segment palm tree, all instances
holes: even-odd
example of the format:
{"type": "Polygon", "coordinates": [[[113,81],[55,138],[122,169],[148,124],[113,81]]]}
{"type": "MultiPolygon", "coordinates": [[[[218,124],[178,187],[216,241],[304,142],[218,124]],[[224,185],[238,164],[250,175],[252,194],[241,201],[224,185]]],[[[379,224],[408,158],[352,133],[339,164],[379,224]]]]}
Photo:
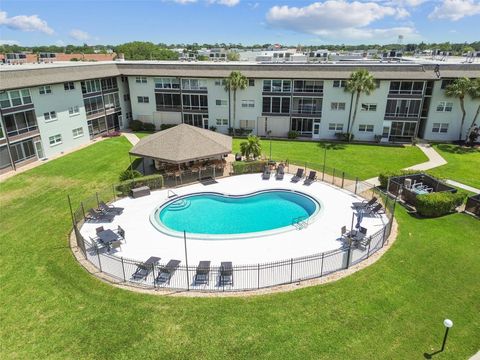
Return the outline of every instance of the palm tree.
{"type": "Polygon", "coordinates": [[[360,96],[363,92],[368,96],[376,87],[375,79],[373,77],[366,69],[361,69],[352,73],[346,85],[345,90],[352,93],[352,101],[354,93],[356,95],[355,102],[355,106],[351,126],[348,126],[347,130],[348,134],[348,140],[350,141],[351,137],[350,134],[355,122],[358,108],[358,104],[360,96]]]}
{"type": "Polygon", "coordinates": [[[240,148],[241,154],[247,158],[247,161],[252,155],[254,159],[259,156],[260,156],[261,152],[261,145],[258,137],[254,135],[250,135],[247,137],[247,141],[240,143],[240,148]]]}
{"type": "MultiPolygon", "coordinates": [[[[229,95],[229,108],[230,106],[230,93],[233,92],[233,125],[235,125],[236,115],[236,94],[237,90],[243,90],[247,88],[248,84],[248,79],[239,71],[232,71],[228,77],[225,82],[225,91],[228,91],[229,95]]],[[[229,126],[234,127],[231,122],[229,118],[229,126]]]]}
{"type": "MultiPolygon", "coordinates": [[[[476,80],[471,81],[471,86],[469,90],[469,94],[472,98],[473,99],[479,99],[480,97],[480,78],[474,79],[476,80]]],[[[472,122],[466,134],[466,141],[468,141],[470,133],[475,125],[478,117],[480,113],[480,103],[477,108],[477,110],[472,122]]]]}
{"type": "Polygon", "coordinates": [[[462,140],[463,128],[466,115],[466,112],[464,104],[464,100],[466,95],[471,91],[472,85],[472,81],[465,77],[459,78],[446,87],[445,95],[449,97],[454,97],[459,99],[462,112],[462,116],[461,123],[458,140],[460,141],[462,140]]]}

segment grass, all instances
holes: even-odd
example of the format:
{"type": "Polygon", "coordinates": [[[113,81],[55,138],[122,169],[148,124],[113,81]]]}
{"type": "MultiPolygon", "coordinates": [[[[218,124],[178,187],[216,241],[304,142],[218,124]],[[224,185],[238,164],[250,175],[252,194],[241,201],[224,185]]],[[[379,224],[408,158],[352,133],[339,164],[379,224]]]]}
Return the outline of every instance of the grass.
{"type": "MultiPolygon", "coordinates": [[[[282,140],[272,140],[272,159],[283,160],[287,159],[291,162],[300,163],[308,162],[317,164],[319,165],[310,167],[321,170],[325,149],[327,145],[326,162],[327,166],[336,168],[347,172],[351,175],[356,176],[363,180],[377,176],[382,171],[394,170],[403,168],[429,160],[418,148],[410,146],[402,147],[381,146],[357,144],[313,142],[306,142],[282,140]]],[[[268,140],[261,140],[262,149],[265,156],[269,157],[269,151],[270,145],[268,140]]],[[[234,139],[233,144],[233,153],[239,152],[240,148],[240,144],[245,139],[234,139]]]]}
{"type": "Polygon", "coordinates": [[[134,132],[135,136],[136,134],[140,139],[149,135],[153,134],[152,132],[144,131],[138,131],[134,132]]]}
{"type": "Polygon", "coordinates": [[[441,321],[448,316],[455,324],[449,336],[446,352],[436,355],[435,359],[464,359],[478,351],[480,334],[480,315],[478,220],[462,214],[427,220],[414,219],[399,207],[397,212],[400,234],[395,244],[375,265],[337,282],[281,294],[239,298],[182,298],[153,296],[117,289],[94,278],[76,263],[66,242],[71,222],[65,195],[71,194],[76,201],[116,180],[120,171],[128,166],[128,141],[122,137],[106,140],[11,178],[0,184],[1,217],[0,300],[0,359],[22,358],[95,359],[111,358],[234,359],[266,358],[314,359],[423,359],[423,353],[439,349],[444,329],[441,321]]]}
{"type": "Polygon", "coordinates": [[[469,148],[448,144],[439,144],[433,146],[448,163],[447,164],[431,170],[428,172],[440,178],[454,180],[480,189],[480,148],[469,148]]]}

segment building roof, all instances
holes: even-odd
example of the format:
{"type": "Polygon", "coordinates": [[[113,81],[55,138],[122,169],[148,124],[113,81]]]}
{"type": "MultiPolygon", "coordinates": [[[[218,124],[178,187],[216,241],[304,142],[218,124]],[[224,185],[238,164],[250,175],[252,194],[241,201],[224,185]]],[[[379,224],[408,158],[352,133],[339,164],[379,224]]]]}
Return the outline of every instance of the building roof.
{"type": "MultiPolygon", "coordinates": [[[[113,62],[98,63],[78,62],[58,62],[47,64],[4,65],[0,66],[0,90],[5,90],[74,81],[123,75],[130,76],[198,77],[207,78],[223,78],[228,76],[231,71],[238,70],[248,77],[254,78],[305,79],[346,79],[350,76],[351,72],[361,68],[368,69],[377,80],[434,80],[438,79],[434,69],[437,64],[429,63],[370,63],[359,62],[315,64],[281,63],[227,62],[218,63],[210,62],[150,61],[135,61],[113,62]]],[[[480,63],[466,64],[443,64],[439,64],[440,78],[461,77],[480,77],[480,63]]]]}
{"type": "Polygon", "coordinates": [[[156,159],[165,162],[178,164],[201,159],[206,159],[215,157],[230,153],[232,149],[232,137],[212,131],[185,124],[180,124],[171,128],[153,134],[142,139],[131,149],[130,154],[137,156],[156,159]]]}

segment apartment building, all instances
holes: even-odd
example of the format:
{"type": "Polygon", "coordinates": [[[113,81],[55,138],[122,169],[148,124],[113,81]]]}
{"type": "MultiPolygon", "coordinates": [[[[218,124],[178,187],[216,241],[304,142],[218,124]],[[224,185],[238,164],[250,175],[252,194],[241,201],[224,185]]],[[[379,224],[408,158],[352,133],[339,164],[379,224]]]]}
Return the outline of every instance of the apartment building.
{"type": "MultiPolygon", "coordinates": [[[[302,138],[321,139],[333,139],[350,128],[357,141],[410,142],[415,136],[434,141],[450,141],[458,139],[460,132],[461,109],[458,99],[445,97],[445,87],[457,77],[479,78],[480,64],[444,64],[437,67],[433,64],[416,63],[374,64],[269,64],[247,63],[111,62],[102,64],[88,63],[58,63],[0,67],[0,106],[2,118],[0,126],[0,171],[7,171],[33,161],[50,157],[89,142],[93,138],[127,126],[132,119],[153,123],[159,129],[161,125],[185,123],[204,128],[215,127],[216,131],[228,133],[230,128],[247,130],[260,136],[287,137],[289,131],[297,131],[302,138]],[[353,124],[354,97],[344,89],[351,72],[365,67],[376,79],[376,89],[369,95],[360,95],[356,119],[353,124]],[[234,94],[225,90],[225,78],[234,70],[241,71],[248,79],[248,86],[234,94]]],[[[467,98],[465,104],[467,115],[462,132],[464,136],[480,103],[479,99],[467,98]]]]}

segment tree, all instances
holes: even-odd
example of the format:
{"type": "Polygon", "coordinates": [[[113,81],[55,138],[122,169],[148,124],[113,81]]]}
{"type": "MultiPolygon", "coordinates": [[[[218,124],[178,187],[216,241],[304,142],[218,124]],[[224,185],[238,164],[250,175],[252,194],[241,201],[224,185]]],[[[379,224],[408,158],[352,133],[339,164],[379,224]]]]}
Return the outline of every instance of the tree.
{"type": "Polygon", "coordinates": [[[247,141],[240,143],[240,148],[241,154],[247,158],[247,161],[252,155],[254,159],[261,155],[261,146],[260,141],[258,137],[254,135],[250,135],[247,137],[247,141]]]}
{"type": "MultiPolygon", "coordinates": [[[[248,79],[239,71],[232,71],[229,76],[229,77],[225,79],[225,85],[224,89],[229,93],[229,108],[230,106],[230,93],[233,92],[233,125],[235,125],[236,115],[236,96],[237,90],[243,90],[247,88],[248,84],[248,79]]],[[[231,126],[231,123],[228,124],[231,126]]],[[[230,118],[229,121],[230,123],[230,118]]]]}
{"type": "MultiPolygon", "coordinates": [[[[349,79],[346,84],[345,91],[352,93],[352,102],[353,100],[353,96],[356,95],[355,100],[355,104],[353,116],[351,124],[347,129],[348,135],[353,128],[356,118],[358,107],[359,98],[362,93],[368,95],[376,88],[376,84],[374,79],[372,75],[366,69],[362,69],[356,71],[352,73],[349,79]]],[[[348,137],[350,141],[350,135],[348,137]]]]}
{"type": "MultiPolygon", "coordinates": [[[[468,92],[472,99],[480,99],[480,78],[478,78],[472,81],[471,82],[471,86],[468,92]]],[[[472,122],[466,134],[466,141],[468,141],[470,135],[476,124],[476,122],[480,113],[480,103],[477,108],[477,110],[472,122]]]]}
{"type": "Polygon", "coordinates": [[[144,42],[137,41],[118,45],[115,49],[117,53],[123,53],[126,60],[174,60],[178,59],[178,54],[173,51],[168,49],[162,48],[150,42],[144,42]]]}
{"type": "Polygon", "coordinates": [[[464,104],[464,100],[466,95],[471,91],[472,85],[472,81],[465,77],[463,78],[457,78],[454,82],[447,86],[445,93],[447,97],[454,97],[459,99],[460,105],[462,112],[462,116],[459,134],[458,140],[460,141],[462,140],[463,128],[466,115],[466,112],[464,104]]]}
{"type": "Polygon", "coordinates": [[[227,55],[227,59],[230,61],[238,61],[240,58],[240,56],[238,52],[229,52],[227,55]]]}

